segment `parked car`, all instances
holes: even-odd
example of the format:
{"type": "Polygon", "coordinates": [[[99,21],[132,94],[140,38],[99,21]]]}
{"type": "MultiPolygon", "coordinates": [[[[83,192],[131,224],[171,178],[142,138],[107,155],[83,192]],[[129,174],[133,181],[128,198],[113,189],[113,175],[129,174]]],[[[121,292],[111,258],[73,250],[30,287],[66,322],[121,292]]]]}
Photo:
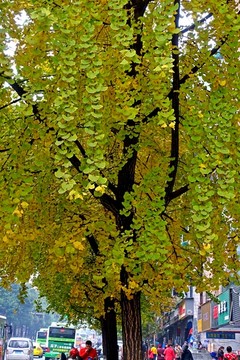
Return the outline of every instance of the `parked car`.
{"type": "Polygon", "coordinates": [[[33,344],[33,354],[36,358],[37,357],[41,358],[43,355],[43,349],[40,344],[39,344],[35,342],[33,344]]]}
{"type": "Polygon", "coordinates": [[[33,344],[31,339],[22,337],[13,337],[8,340],[6,352],[6,360],[33,360],[33,344]]]}

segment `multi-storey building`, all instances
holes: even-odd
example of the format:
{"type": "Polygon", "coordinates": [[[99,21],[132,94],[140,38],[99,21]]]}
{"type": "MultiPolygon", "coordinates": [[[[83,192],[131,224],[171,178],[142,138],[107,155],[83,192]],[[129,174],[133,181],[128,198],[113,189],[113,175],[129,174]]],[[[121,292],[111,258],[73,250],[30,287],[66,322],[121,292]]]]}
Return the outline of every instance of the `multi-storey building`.
{"type": "Polygon", "coordinates": [[[222,287],[218,292],[214,292],[211,297],[206,293],[197,294],[191,286],[183,299],[176,297],[176,307],[164,316],[162,320],[162,328],[159,337],[159,341],[163,343],[169,342],[182,344],[185,340],[195,347],[199,340],[210,352],[215,351],[221,346],[226,346],[231,345],[234,351],[240,351],[240,286],[232,285],[226,288],[222,287]]]}
{"type": "Polygon", "coordinates": [[[193,287],[189,287],[189,291],[185,294],[184,298],[182,297],[178,297],[178,295],[173,293],[174,296],[176,296],[176,307],[169,312],[165,314],[162,320],[162,329],[159,338],[160,342],[167,343],[169,342],[182,344],[186,340],[190,341],[196,337],[197,321],[198,309],[197,304],[199,304],[200,295],[194,291],[193,287]]]}
{"type": "Polygon", "coordinates": [[[221,292],[215,295],[215,299],[210,299],[209,297],[205,297],[199,307],[198,320],[198,331],[199,339],[208,346],[208,351],[216,351],[221,346],[227,347],[225,346],[231,345],[234,351],[240,351],[240,286],[232,285],[226,288],[222,287],[221,292]]]}

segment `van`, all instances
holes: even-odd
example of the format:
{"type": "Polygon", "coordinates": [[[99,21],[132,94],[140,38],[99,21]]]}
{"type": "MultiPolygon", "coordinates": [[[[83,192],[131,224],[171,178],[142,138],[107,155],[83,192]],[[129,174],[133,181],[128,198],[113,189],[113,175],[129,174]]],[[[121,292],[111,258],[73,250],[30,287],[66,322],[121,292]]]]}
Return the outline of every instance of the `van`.
{"type": "Polygon", "coordinates": [[[6,360],[33,360],[33,343],[31,339],[22,337],[13,337],[8,340],[6,352],[6,360]]]}

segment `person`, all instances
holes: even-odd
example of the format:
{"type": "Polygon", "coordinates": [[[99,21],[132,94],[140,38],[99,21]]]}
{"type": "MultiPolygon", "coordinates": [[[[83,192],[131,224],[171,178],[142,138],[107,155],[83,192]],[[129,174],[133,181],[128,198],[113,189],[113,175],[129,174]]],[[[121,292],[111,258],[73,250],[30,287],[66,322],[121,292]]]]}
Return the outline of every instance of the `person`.
{"type": "Polygon", "coordinates": [[[220,346],[218,350],[217,355],[218,360],[223,360],[224,356],[224,347],[222,346],[220,346]]]}
{"type": "Polygon", "coordinates": [[[193,360],[193,357],[191,352],[188,348],[188,345],[185,345],[185,346],[182,353],[181,360],[193,360]]]}
{"type": "Polygon", "coordinates": [[[151,359],[156,360],[157,356],[157,349],[155,345],[152,345],[151,349],[153,356],[153,358],[151,359]]]}
{"type": "Polygon", "coordinates": [[[182,346],[181,348],[180,344],[177,343],[175,346],[174,351],[175,349],[175,356],[176,360],[180,360],[181,359],[182,351],[182,346]]]}
{"type": "Polygon", "coordinates": [[[164,349],[163,349],[161,344],[159,344],[157,350],[157,360],[164,360],[165,356],[164,358],[164,349]]]}
{"type": "Polygon", "coordinates": [[[90,359],[93,360],[97,360],[98,358],[96,348],[95,350],[92,346],[92,342],[89,340],[87,340],[85,344],[86,346],[80,350],[79,355],[80,360],[86,360],[90,359]]]}
{"type": "Polygon", "coordinates": [[[153,345],[151,345],[148,350],[148,359],[152,359],[156,360],[157,352],[157,348],[153,345]]]}
{"type": "Polygon", "coordinates": [[[66,355],[63,351],[60,356],[60,359],[63,360],[67,360],[67,359],[66,355]]]}
{"type": "Polygon", "coordinates": [[[228,353],[224,353],[224,360],[237,360],[238,358],[236,354],[232,352],[232,348],[231,346],[227,346],[226,350],[227,352],[228,353]]]}
{"type": "Polygon", "coordinates": [[[174,360],[175,358],[175,352],[171,344],[168,344],[165,349],[164,352],[164,354],[165,360],[174,360]]]}
{"type": "Polygon", "coordinates": [[[79,355],[78,349],[73,345],[69,352],[69,357],[73,359],[76,359],[79,355]]]}
{"type": "Polygon", "coordinates": [[[142,348],[143,360],[146,360],[147,358],[147,353],[148,347],[146,342],[143,342],[142,344],[142,348]]]}

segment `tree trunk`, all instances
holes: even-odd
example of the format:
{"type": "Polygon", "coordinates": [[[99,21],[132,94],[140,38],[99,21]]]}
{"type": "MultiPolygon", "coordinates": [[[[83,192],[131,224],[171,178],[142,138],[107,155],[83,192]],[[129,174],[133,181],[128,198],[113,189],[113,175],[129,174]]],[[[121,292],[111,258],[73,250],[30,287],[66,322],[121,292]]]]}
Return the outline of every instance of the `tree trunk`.
{"type": "Polygon", "coordinates": [[[122,323],[123,345],[123,360],[143,360],[142,347],[142,336],[141,321],[140,292],[134,294],[132,299],[130,301],[125,294],[122,290],[121,297],[122,323]]]}
{"type": "Polygon", "coordinates": [[[103,350],[103,354],[105,355],[107,360],[118,360],[117,336],[117,327],[116,314],[114,306],[114,300],[109,298],[105,299],[105,317],[101,319],[102,333],[103,350]]]}

